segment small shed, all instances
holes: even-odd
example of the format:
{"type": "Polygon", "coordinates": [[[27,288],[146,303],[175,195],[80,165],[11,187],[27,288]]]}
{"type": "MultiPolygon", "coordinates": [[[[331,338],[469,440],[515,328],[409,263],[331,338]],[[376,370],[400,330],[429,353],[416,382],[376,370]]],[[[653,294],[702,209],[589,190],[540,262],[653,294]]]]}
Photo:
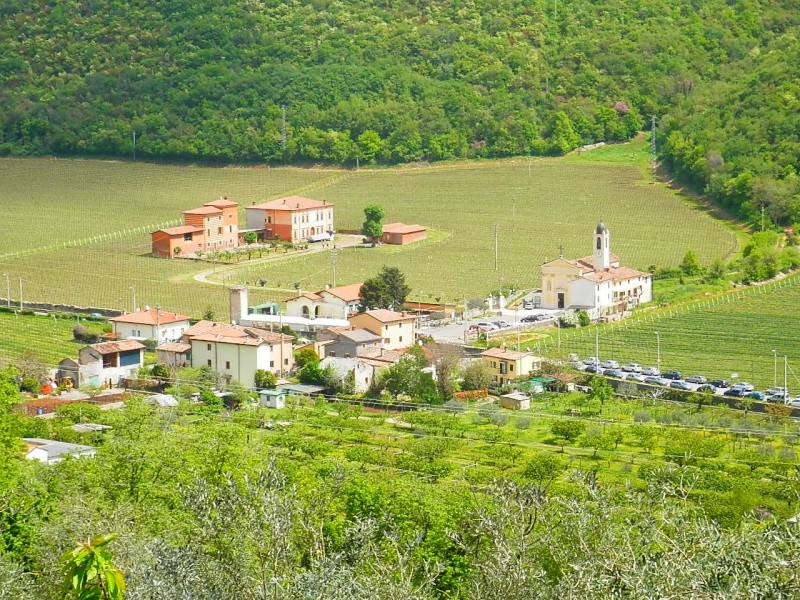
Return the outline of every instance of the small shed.
{"type": "Polygon", "coordinates": [[[535,377],[519,383],[518,388],[528,394],[542,394],[555,380],[549,377],[535,377]]]}
{"type": "Polygon", "coordinates": [[[427,228],[417,224],[407,225],[401,222],[384,224],[382,232],[381,240],[384,244],[399,245],[403,245],[426,239],[427,235],[427,228]]]}
{"type": "Polygon", "coordinates": [[[499,397],[499,405],[503,408],[514,410],[525,410],[530,409],[530,399],[528,395],[521,392],[515,391],[503,395],[499,397]]]}
{"type": "Polygon", "coordinates": [[[324,386],[304,384],[287,384],[285,385],[279,385],[278,389],[292,395],[305,396],[309,397],[316,394],[320,394],[325,390],[324,386]]]}
{"type": "Polygon", "coordinates": [[[146,398],[146,402],[148,403],[157,405],[161,407],[177,407],[179,404],[178,400],[170,394],[155,394],[146,398]]]}
{"type": "Polygon", "coordinates": [[[260,404],[265,407],[280,409],[285,408],[286,404],[286,399],[288,392],[284,389],[263,389],[259,391],[260,404]]]}

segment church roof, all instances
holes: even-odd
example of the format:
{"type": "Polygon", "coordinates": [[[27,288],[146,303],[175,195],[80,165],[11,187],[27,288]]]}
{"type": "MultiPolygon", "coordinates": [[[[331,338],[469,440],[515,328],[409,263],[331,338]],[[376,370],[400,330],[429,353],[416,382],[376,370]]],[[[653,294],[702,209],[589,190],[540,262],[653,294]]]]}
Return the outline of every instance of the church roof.
{"type": "Polygon", "coordinates": [[[627,267],[612,267],[602,271],[594,271],[583,274],[582,278],[598,283],[609,281],[620,281],[645,276],[650,276],[651,274],[627,267]]]}
{"type": "MultiPolygon", "coordinates": [[[[594,257],[591,255],[590,255],[574,260],[568,261],[575,266],[583,269],[587,269],[594,270],[594,257]]],[[[611,252],[609,256],[611,263],[619,263],[619,256],[611,252]]]]}

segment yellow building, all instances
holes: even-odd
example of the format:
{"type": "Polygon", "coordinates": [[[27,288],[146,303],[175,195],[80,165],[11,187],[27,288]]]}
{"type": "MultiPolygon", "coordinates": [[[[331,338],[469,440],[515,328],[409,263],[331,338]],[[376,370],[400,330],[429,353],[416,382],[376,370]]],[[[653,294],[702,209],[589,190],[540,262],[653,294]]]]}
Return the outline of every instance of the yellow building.
{"type": "Polygon", "coordinates": [[[529,352],[521,352],[509,350],[502,348],[491,348],[481,353],[482,360],[491,370],[494,382],[502,385],[523,378],[527,378],[532,371],[538,370],[541,366],[541,358],[529,352]]]}

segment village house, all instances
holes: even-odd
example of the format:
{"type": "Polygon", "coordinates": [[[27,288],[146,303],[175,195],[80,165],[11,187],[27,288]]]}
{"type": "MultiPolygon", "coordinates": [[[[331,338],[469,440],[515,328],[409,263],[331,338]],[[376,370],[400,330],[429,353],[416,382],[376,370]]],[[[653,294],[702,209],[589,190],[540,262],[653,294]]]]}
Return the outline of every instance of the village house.
{"type": "Polygon", "coordinates": [[[596,227],[594,237],[594,254],[575,260],[568,260],[562,256],[541,265],[542,291],[542,308],[555,309],[577,309],[586,310],[593,319],[616,313],[621,313],[629,309],[652,300],[652,274],[621,266],[619,258],[610,251],[610,233],[605,224],[601,222],[596,227]]]}
{"type": "Polygon", "coordinates": [[[397,363],[405,354],[398,351],[379,348],[369,348],[363,350],[361,355],[352,357],[334,356],[326,356],[320,363],[323,368],[330,366],[341,381],[351,376],[355,394],[365,393],[372,386],[376,378],[381,371],[397,363]]]}
{"type": "Polygon", "coordinates": [[[247,387],[253,387],[255,383],[255,374],[257,370],[266,370],[281,376],[292,369],[294,364],[293,358],[292,337],[287,335],[256,328],[231,325],[209,321],[201,321],[188,329],[184,334],[184,341],[190,345],[191,366],[196,367],[207,366],[230,380],[238,381],[247,387]]]}
{"type": "Polygon", "coordinates": [[[541,358],[529,352],[523,352],[508,350],[504,348],[491,348],[481,353],[481,359],[492,372],[493,382],[500,385],[504,385],[513,381],[528,377],[532,371],[538,370],[541,366],[541,358]]]}
{"type": "Polygon", "coordinates": [[[427,228],[417,224],[411,225],[406,225],[401,222],[391,223],[383,225],[382,231],[381,242],[385,244],[396,245],[403,245],[426,239],[427,235],[427,228]]]}
{"type": "Polygon", "coordinates": [[[105,342],[89,345],[80,349],[77,362],[70,358],[65,358],[59,363],[58,374],[58,380],[64,382],[66,378],[70,379],[74,387],[88,386],[99,387],[115,387],[119,385],[121,379],[135,376],[137,371],[144,365],[144,346],[136,340],[123,340],[119,341],[105,342]]]}
{"type": "Polygon", "coordinates": [[[377,348],[381,348],[383,342],[382,337],[362,328],[350,328],[330,328],[321,330],[317,335],[318,342],[328,342],[324,347],[325,356],[350,358],[358,355],[369,349],[377,348]]]}
{"type": "Polygon", "coordinates": [[[25,458],[29,460],[36,460],[48,464],[55,464],[63,460],[68,457],[92,457],[96,454],[97,447],[38,438],[22,438],[26,446],[25,458]]]}
{"type": "Polygon", "coordinates": [[[328,314],[338,314],[348,309],[347,295],[341,292],[326,290],[319,295],[313,295],[309,298],[304,294],[298,294],[291,304],[287,303],[287,311],[291,309],[291,314],[284,314],[277,310],[266,313],[253,313],[254,307],[249,307],[249,289],[244,286],[232,286],[229,291],[230,303],[230,318],[232,323],[260,328],[277,329],[287,326],[297,331],[317,331],[330,327],[346,327],[350,324],[344,316],[322,316],[328,314]],[[336,296],[337,292],[344,297],[336,296]]]}
{"type": "Polygon", "coordinates": [[[394,350],[406,348],[414,344],[415,340],[415,330],[416,316],[406,313],[400,313],[386,309],[376,309],[353,315],[349,320],[351,325],[355,328],[363,328],[381,337],[383,341],[383,348],[387,350],[394,350]]]}
{"type": "Polygon", "coordinates": [[[145,307],[147,309],[110,318],[115,336],[120,339],[135,339],[140,340],[153,339],[160,343],[180,340],[184,332],[189,328],[190,320],[188,316],[155,308],[145,307]]]}
{"type": "Polygon", "coordinates": [[[163,343],[156,347],[156,359],[159,364],[163,364],[171,368],[179,368],[190,364],[191,345],[181,341],[163,343]]]}
{"type": "Polygon", "coordinates": [[[226,196],[197,208],[183,212],[184,225],[169,228],[159,229],[151,234],[152,250],[153,256],[168,258],[179,256],[195,255],[200,252],[238,248],[239,242],[238,213],[238,203],[229,200],[226,196]]]}
{"type": "Polygon", "coordinates": [[[294,317],[301,317],[309,319],[328,318],[346,319],[358,310],[360,303],[360,291],[363,284],[357,283],[345,286],[326,288],[318,292],[301,292],[286,301],[286,315],[294,317]]]}
{"type": "Polygon", "coordinates": [[[295,243],[309,241],[331,240],[334,232],[333,217],[333,204],[300,196],[290,196],[267,202],[246,207],[246,228],[262,232],[263,239],[277,239],[295,243]]]}

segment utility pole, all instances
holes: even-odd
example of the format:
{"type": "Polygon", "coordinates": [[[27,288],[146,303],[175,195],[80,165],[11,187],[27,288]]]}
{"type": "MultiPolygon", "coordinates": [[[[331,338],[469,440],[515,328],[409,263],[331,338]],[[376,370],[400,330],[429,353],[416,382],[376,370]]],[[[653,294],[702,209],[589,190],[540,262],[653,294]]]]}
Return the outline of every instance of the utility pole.
{"type": "Polygon", "coordinates": [[[761,232],[765,231],[764,230],[764,214],[765,208],[763,204],[761,206],[761,232]]]}
{"type": "Polygon", "coordinates": [[[772,349],[772,351],[774,358],[774,371],[773,388],[777,387],[777,350],[772,349]]]}
{"type": "Polygon", "coordinates": [[[2,275],[6,278],[7,288],[7,307],[10,308],[11,306],[11,299],[10,282],[10,278],[9,274],[5,273],[2,275]]]}
{"type": "Polygon", "coordinates": [[[282,149],[286,150],[287,142],[287,136],[286,113],[286,104],[281,105],[282,117],[282,126],[281,145],[282,149]]]}
{"type": "Polygon", "coordinates": [[[137,160],[136,159],[136,132],[134,129],[132,133],[133,143],[133,161],[137,160]]]}
{"type": "Polygon", "coordinates": [[[23,310],[23,293],[22,295],[23,282],[22,278],[19,278],[19,308],[23,310]]]}
{"type": "Polygon", "coordinates": [[[653,333],[655,333],[657,340],[657,370],[660,376],[660,335],[657,331],[653,333]]]}
{"type": "Polygon", "coordinates": [[[654,160],[655,160],[657,151],[656,140],[656,116],[652,114],[651,119],[651,152],[654,160]]]}
{"type": "Polygon", "coordinates": [[[336,276],[337,258],[338,252],[336,248],[331,250],[332,267],[333,275],[333,287],[336,287],[336,276]]]}
{"type": "Polygon", "coordinates": [[[494,260],[494,269],[498,271],[499,265],[499,224],[495,224],[494,231],[494,251],[495,255],[494,260]]]}

